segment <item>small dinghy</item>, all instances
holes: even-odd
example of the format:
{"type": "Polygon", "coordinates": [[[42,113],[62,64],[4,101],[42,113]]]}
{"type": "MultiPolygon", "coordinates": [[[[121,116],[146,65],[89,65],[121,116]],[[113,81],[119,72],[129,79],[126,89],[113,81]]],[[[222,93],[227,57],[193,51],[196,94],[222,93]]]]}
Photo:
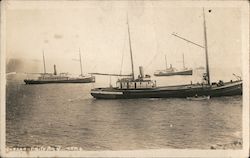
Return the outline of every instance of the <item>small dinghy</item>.
{"type": "Polygon", "coordinates": [[[210,99],[210,96],[197,96],[197,95],[193,97],[187,97],[188,100],[200,101],[201,100],[206,100],[210,99]]]}

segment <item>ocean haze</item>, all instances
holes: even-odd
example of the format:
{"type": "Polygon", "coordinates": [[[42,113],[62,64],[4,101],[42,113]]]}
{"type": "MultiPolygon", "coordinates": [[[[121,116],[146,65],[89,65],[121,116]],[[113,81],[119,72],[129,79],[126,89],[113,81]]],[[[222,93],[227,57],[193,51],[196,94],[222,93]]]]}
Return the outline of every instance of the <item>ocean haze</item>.
{"type": "MultiPolygon", "coordinates": [[[[131,35],[131,41],[134,59],[135,68],[135,72],[138,73],[137,66],[144,66],[147,72],[150,73],[157,69],[161,69],[165,65],[164,56],[167,55],[168,63],[178,67],[182,67],[182,54],[185,53],[185,63],[187,67],[194,67],[205,66],[205,54],[203,49],[170,35],[174,32],[203,46],[204,44],[203,25],[202,8],[196,7],[178,7],[172,8],[157,1],[136,3],[123,1],[121,2],[103,2],[97,3],[81,2],[69,5],[68,7],[61,8],[51,5],[47,9],[44,5],[38,6],[34,5],[34,8],[19,9],[15,8],[15,2],[11,5],[10,9],[6,11],[7,19],[6,23],[7,47],[6,55],[8,59],[17,58],[28,60],[42,60],[42,52],[45,51],[46,63],[49,71],[53,71],[53,64],[56,64],[60,70],[73,73],[79,73],[79,64],[71,59],[78,58],[79,48],[82,52],[84,72],[98,72],[115,73],[120,72],[123,58],[123,72],[128,74],[131,70],[129,51],[126,15],[128,15],[131,35]]],[[[208,41],[209,62],[211,68],[221,68],[231,74],[234,68],[241,68],[241,21],[239,8],[211,8],[205,8],[206,14],[208,41]]]]}

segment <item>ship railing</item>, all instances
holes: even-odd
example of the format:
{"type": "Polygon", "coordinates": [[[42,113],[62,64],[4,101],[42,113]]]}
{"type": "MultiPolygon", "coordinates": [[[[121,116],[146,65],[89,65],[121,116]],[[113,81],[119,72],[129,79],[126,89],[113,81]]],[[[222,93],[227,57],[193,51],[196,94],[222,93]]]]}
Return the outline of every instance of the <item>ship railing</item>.
{"type": "Polygon", "coordinates": [[[117,81],[117,83],[116,84],[118,89],[138,89],[151,88],[155,88],[156,86],[156,81],[152,82],[154,81],[148,80],[143,80],[139,81],[131,81],[125,82],[127,81],[123,82],[125,81],[117,81]]]}

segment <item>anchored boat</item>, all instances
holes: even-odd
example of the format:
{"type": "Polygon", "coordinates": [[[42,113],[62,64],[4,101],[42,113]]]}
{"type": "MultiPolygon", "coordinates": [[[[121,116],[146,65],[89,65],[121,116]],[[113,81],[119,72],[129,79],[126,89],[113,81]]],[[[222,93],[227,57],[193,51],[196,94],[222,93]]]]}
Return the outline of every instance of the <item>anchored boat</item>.
{"type": "Polygon", "coordinates": [[[144,75],[143,69],[144,68],[140,67],[140,74],[136,80],[134,74],[133,58],[132,51],[130,35],[129,24],[127,19],[128,32],[129,40],[130,52],[132,73],[130,77],[128,78],[119,79],[116,83],[116,87],[96,88],[91,90],[91,94],[94,98],[101,99],[118,99],[141,98],[183,98],[192,97],[196,95],[199,96],[205,96],[216,97],[227,96],[242,95],[242,80],[240,79],[233,81],[226,82],[220,81],[217,83],[210,83],[210,79],[208,57],[207,42],[206,25],[204,9],[203,8],[204,30],[204,36],[205,42],[205,47],[206,67],[206,72],[203,77],[204,82],[201,84],[189,84],[183,85],[169,86],[157,87],[156,81],[151,80],[149,75],[144,75]]]}
{"type": "Polygon", "coordinates": [[[54,73],[48,73],[47,74],[46,69],[44,53],[43,51],[43,59],[44,69],[44,73],[37,73],[41,75],[36,79],[26,79],[23,81],[27,84],[41,84],[58,83],[88,83],[95,82],[95,77],[91,75],[92,76],[84,76],[82,72],[82,66],[80,50],[79,51],[79,57],[81,74],[79,76],[75,77],[70,76],[68,73],[60,73],[58,74],[56,69],[56,65],[54,65],[54,73]]]}
{"type": "Polygon", "coordinates": [[[154,76],[167,76],[182,75],[191,75],[193,74],[193,70],[189,68],[185,67],[184,54],[181,56],[183,57],[182,62],[183,60],[183,68],[180,70],[175,69],[177,68],[172,67],[172,65],[171,63],[169,68],[168,66],[166,56],[165,54],[166,69],[164,70],[159,70],[154,73],[154,76]]]}

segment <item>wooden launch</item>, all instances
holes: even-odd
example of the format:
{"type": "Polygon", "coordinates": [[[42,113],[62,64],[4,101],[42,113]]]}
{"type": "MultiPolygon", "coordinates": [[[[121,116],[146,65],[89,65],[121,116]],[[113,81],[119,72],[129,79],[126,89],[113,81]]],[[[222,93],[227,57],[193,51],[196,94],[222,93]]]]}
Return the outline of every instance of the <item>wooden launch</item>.
{"type": "Polygon", "coordinates": [[[232,81],[226,82],[220,81],[216,83],[210,83],[209,63],[208,59],[207,40],[206,25],[204,9],[203,8],[204,32],[205,53],[206,59],[206,72],[203,77],[205,82],[202,84],[191,84],[171,86],[157,87],[156,81],[152,81],[148,75],[144,75],[143,69],[144,68],[140,67],[140,73],[139,77],[135,80],[134,74],[133,59],[131,43],[129,26],[128,19],[127,20],[128,31],[130,51],[131,61],[131,65],[132,71],[131,78],[125,78],[118,80],[115,87],[100,88],[96,88],[91,90],[91,94],[94,98],[101,99],[119,99],[142,98],[184,98],[196,96],[203,96],[218,97],[227,96],[242,95],[242,82],[241,78],[236,81],[232,81]]]}

